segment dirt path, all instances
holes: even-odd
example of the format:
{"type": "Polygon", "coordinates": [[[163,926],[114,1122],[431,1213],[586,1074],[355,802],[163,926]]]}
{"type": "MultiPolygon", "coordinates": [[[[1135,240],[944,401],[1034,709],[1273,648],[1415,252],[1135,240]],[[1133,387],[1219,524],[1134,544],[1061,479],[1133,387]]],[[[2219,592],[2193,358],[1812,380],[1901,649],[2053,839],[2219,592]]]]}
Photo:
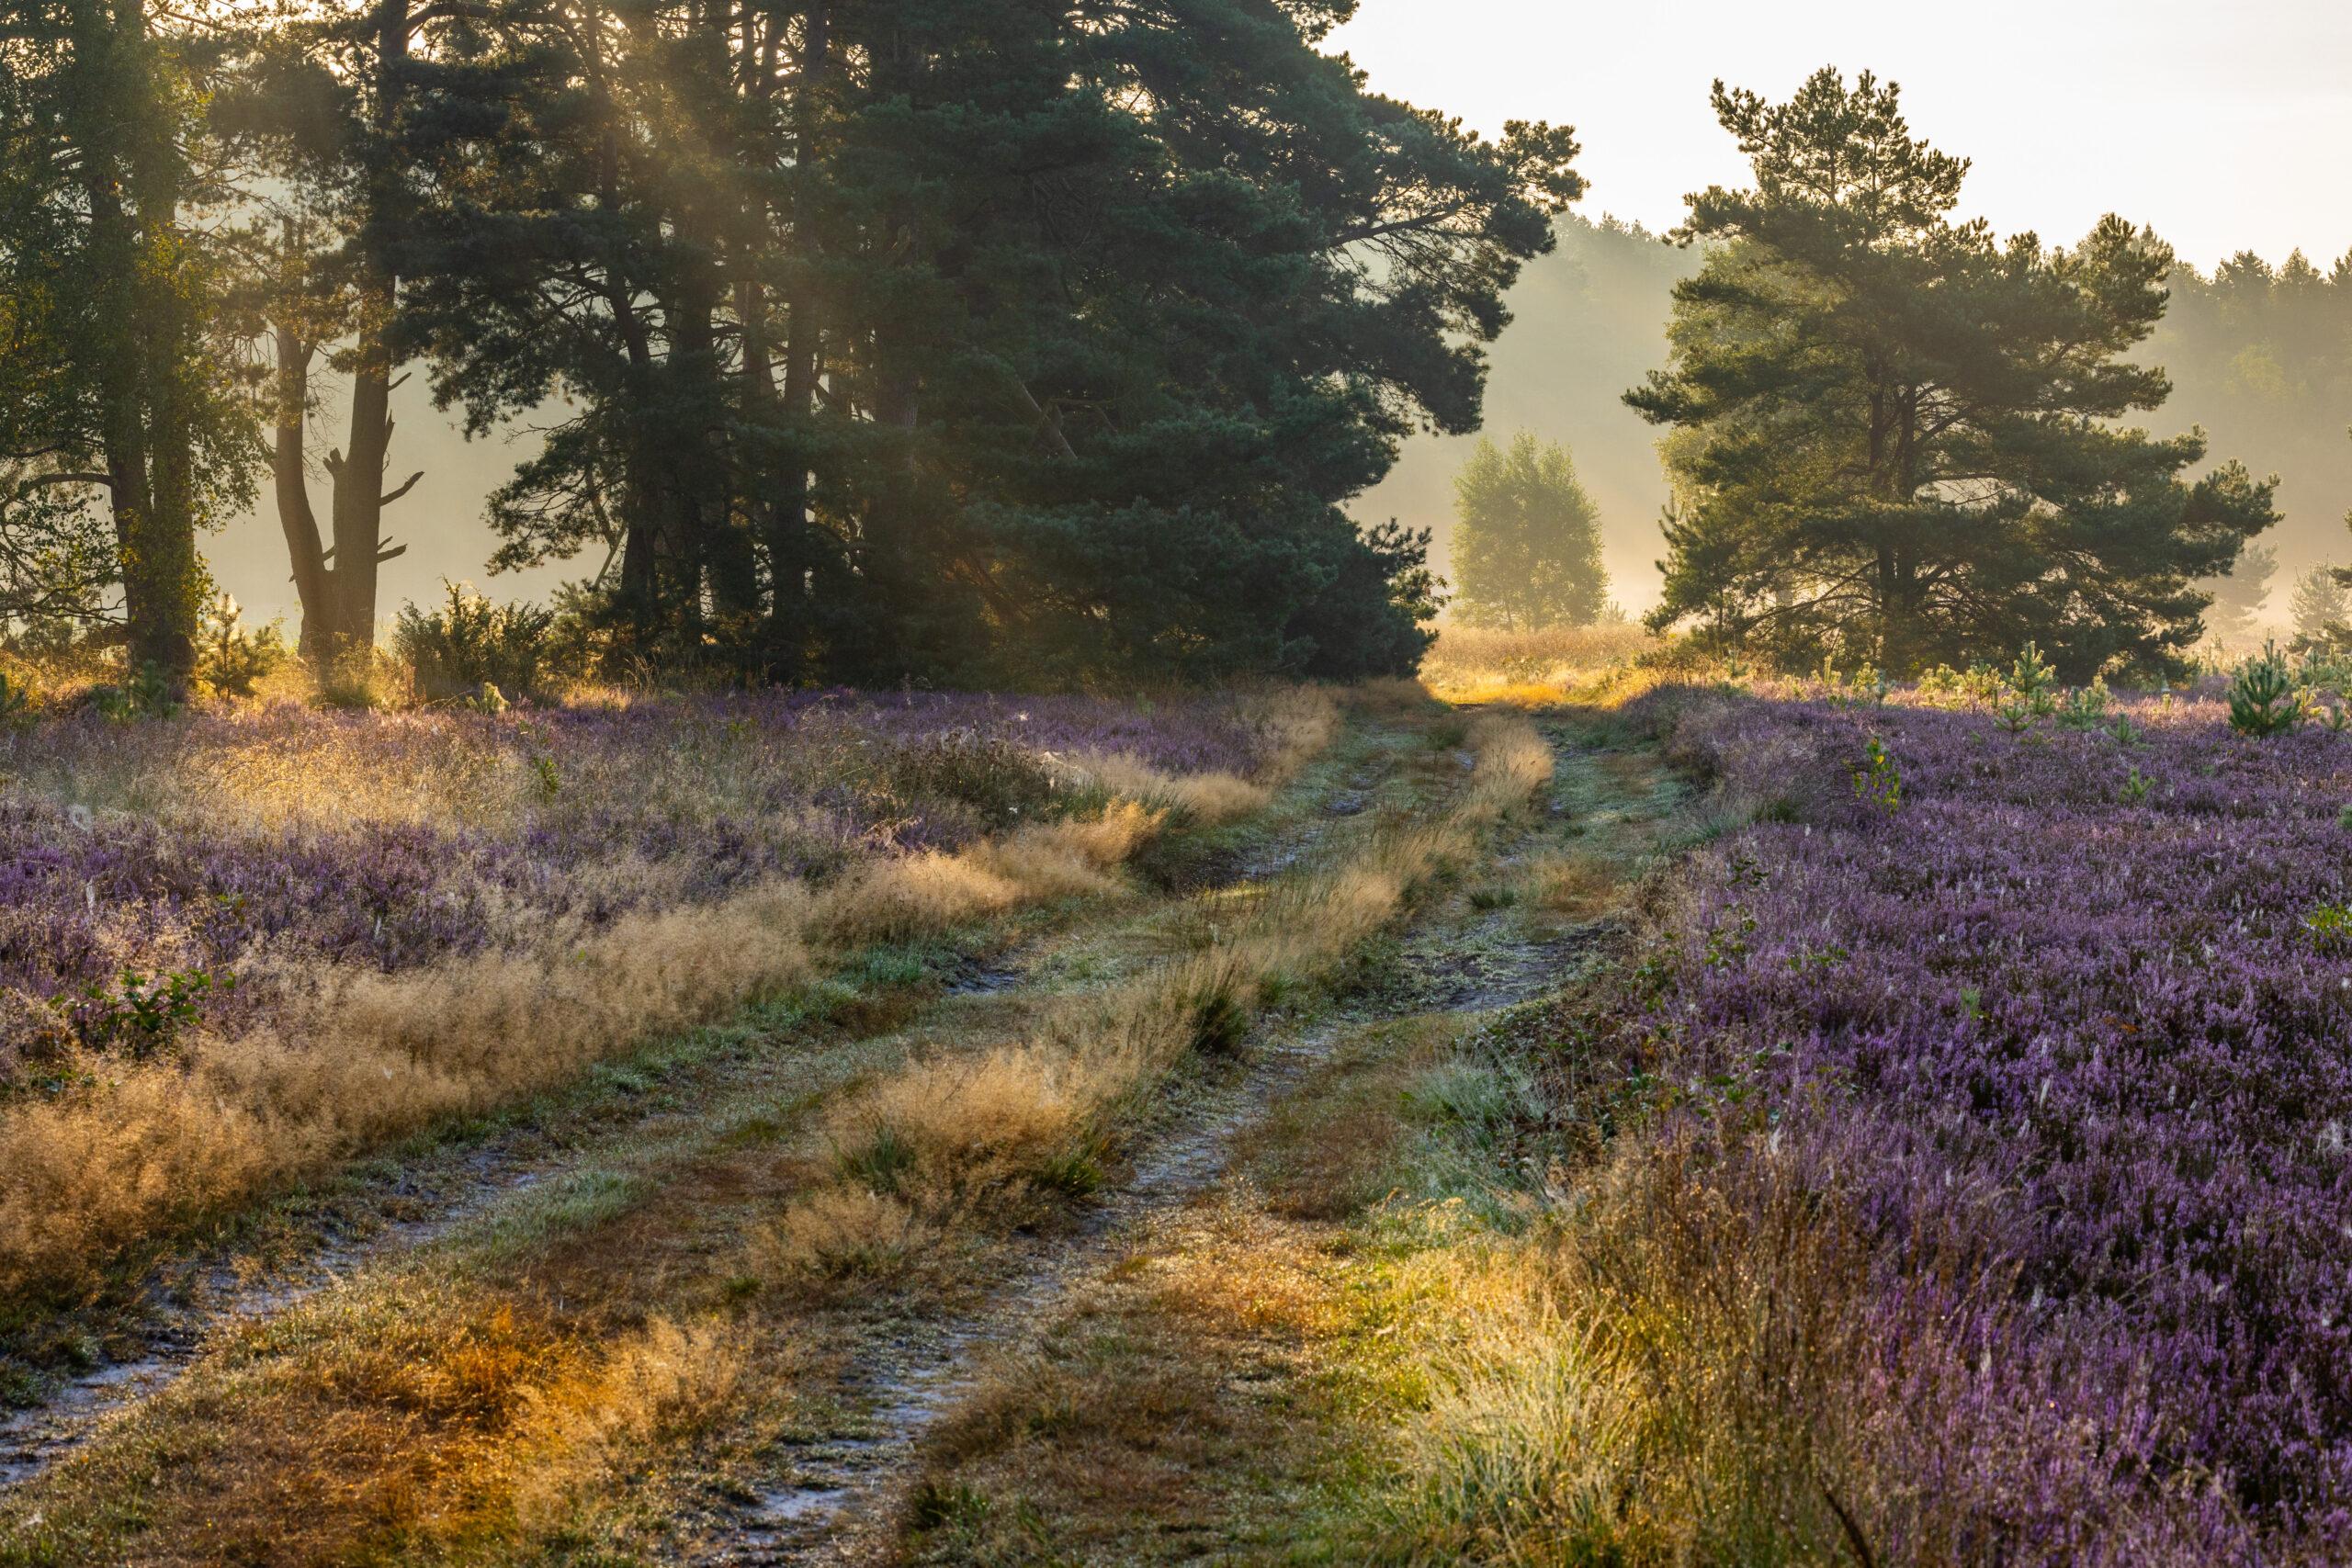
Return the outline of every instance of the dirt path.
{"type": "Polygon", "coordinates": [[[112,1413],[167,1390],[220,1335],[277,1316],[360,1269],[435,1242],[499,1202],[533,1186],[547,1173],[545,1164],[526,1162],[514,1138],[472,1149],[455,1176],[413,1204],[410,1216],[357,1235],[331,1238],[257,1273],[218,1257],[187,1271],[168,1292],[157,1291],[153,1307],[136,1330],[141,1351],[117,1357],[64,1382],[42,1402],[0,1417],[0,1494],[37,1479],[88,1441],[112,1413]]]}
{"type": "MultiPolygon", "coordinates": [[[[1226,1181],[1236,1144],[1328,1063],[1337,1042],[1388,1020],[1488,1013],[1544,993],[1582,952],[1609,939],[1614,920],[1577,922],[1533,935],[1510,908],[1482,910],[1460,894],[1423,911],[1407,930],[1369,997],[1298,1032],[1261,1031],[1237,1068],[1174,1111],[1138,1151],[1130,1180],[1092,1205],[1074,1231],[1025,1247],[1019,1263],[976,1308],[938,1322],[901,1329],[860,1350],[856,1369],[836,1392],[849,1415],[820,1440],[796,1446],[769,1474],[705,1522],[694,1562],[708,1568],[789,1565],[838,1568],[888,1560],[903,1527],[925,1437],[969,1396],[989,1368],[1020,1357],[1076,1297],[1107,1274],[1166,1215],[1210,1198],[1226,1181]]],[[[1469,880],[1503,873],[1588,827],[1581,771],[1532,825],[1483,856],[1469,880]]]]}
{"type": "Polygon", "coordinates": [[[1224,1564],[1426,1560],[1395,1545],[1386,1483],[1423,1391],[1414,1368],[1421,1337],[1458,1332],[1481,1292],[1479,1250],[1548,1200],[1555,1154],[1532,1076],[1549,1013],[1510,1005],[1543,998],[1623,956],[1627,889],[1690,828],[1687,785],[1645,749],[1614,743],[1605,727],[1561,719],[1549,728],[1558,764],[1544,819],[1481,865],[1415,927],[1389,966],[1403,981],[1379,1006],[1357,1010],[1329,1058],[1283,1086],[1226,1141],[1235,1158],[1180,1202],[1157,1205],[996,1345],[981,1346],[912,1457],[911,1471],[835,1549],[770,1560],[816,1562],[1224,1564]]]}

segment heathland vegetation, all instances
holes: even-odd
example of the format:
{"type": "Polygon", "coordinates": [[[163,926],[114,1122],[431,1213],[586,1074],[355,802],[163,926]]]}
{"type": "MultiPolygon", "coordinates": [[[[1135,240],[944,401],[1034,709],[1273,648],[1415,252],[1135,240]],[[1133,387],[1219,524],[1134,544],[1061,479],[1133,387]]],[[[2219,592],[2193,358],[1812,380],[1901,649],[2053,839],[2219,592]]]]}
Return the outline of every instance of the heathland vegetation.
{"type": "Polygon", "coordinates": [[[1823,71],[1782,104],[1719,85],[1713,102],[1753,182],[1694,196],[1681,252],[1558,219],[1578,186],[1566,131],[1515,125],[1498,143],[1377,96],[1322,43],[1344,4],[751,6],[391,0],[276,14],[50,0],[1,21],[0,388],[0,1568],[666,1563],[2326,1564],[2352,1540],[2352,581],[2300,571],[2287,646],[2215,655],[2264,625],[2277,482],[2137,426],[2171,391],[2142,355],[2176,296],[2244,327],[2233,375],[2326,394],[2301,344],[2344,282],[2234,263],[2209,284],[2120,218],[2063,249],[1959,218],[1964,164],[1913,136],[1893,85],[1823,71]],[[1639,242],[1668,329],[1626,401],[1664,429],[1666,596],[1645,624],[1610,604],[1611,462],[1574,464],[1539,420],[1460,472],[1449,585],[1415,530],[1346,520],[1414,426],[1473,434],[1507,290],[1564,232],[1584,256],[1639,242]],[[452,587],[379,626],[394,383],[415,373],[478,429],[547,422],[489,512],[502,565],[584,554],[605,567],[546,608],[452,587]],[[269,482],[302,622],[288,640],[208,591],[201,527],[269,482]],[[316,373],[350,397],[315,517],[316,373]]]}

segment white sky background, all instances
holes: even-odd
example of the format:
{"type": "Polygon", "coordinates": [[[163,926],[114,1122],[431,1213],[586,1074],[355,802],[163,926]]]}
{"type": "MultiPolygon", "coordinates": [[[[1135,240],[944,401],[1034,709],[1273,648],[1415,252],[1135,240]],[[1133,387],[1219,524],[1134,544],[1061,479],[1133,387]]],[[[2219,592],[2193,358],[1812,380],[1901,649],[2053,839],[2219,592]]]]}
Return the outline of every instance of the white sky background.
{"type": "Polygon", "coordinates": [[[1490,134],[1511,118],[1575,125],[1591,192],[1581,209],[1669,228],[1681,217],[1683,195],[1711,183],[1743,184],[1745,167],[1706,106],[1714,77],[1781,99],[1824,63],[1899,81],[1914,134],[1974,162],[1961,215],[1987,217],[2003,234],[2031,228],[2047,243],[2073,243],[2108,210],[2153,227],[2201,269],[2243,248],[2277,262],[2299,246],[2324,268],[2352,245],[2352,0],[1994,0],[1956,7],[1893,0],[1692,0],[1584,5],[1563,0],[1362,0],[1360,14],[1330,40],[1366,71],[1373,89],[1447,112],[1490,134]]]}

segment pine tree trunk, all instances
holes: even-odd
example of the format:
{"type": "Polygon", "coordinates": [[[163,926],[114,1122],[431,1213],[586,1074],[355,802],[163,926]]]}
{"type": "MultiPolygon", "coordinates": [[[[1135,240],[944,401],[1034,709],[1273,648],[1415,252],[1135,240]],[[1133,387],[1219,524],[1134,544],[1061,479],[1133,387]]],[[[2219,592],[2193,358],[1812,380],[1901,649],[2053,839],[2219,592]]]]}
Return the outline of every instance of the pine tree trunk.
{"type": "Polygon", "coordinates": [[[73,43],[84,82],[71,97],[66,133],[80,153],[90,233],[88,254],[100,315],[96,373],[99,434],[109,480],[132,663],[156,665],[176,680],[193,669],[198,606],[190,417],[185,383],[194,323],[169,256],[178,220],[177,152],[163,113],[142,0],[125,0],[111,14],[87,0],[74,11],[73,43]]]}
{"type": "MultiPolygon", "coordinates": [[[[806,454],[788,442],[785,465],[766,516],[766,539],[773,586],[769,642],[780,662],[778,679],[797,680],[811,626],[810,577],[815,566],[808,513],[809,472],[806,454]]],[[[792,242],[801,255],[804,275],[786,295],[786,333],[782,404],[788,432],[794,439],[812,416],[820,367],[820,325],[814,291],[805,279],[806,265],[816,254],[808,208],[796,189],[791,214],[792,242]]],[[[801,68],[796,91],[795,165],[805,173],[816,158],[822,93],[831,73],[831,7],[828,0],[811,0],[806,12],[801,68]]]]}
{"type": "Polygon", "coordinates": [[[364,302],[353,388],[347,452],[332,463],[334,561],[332,576],[335,645],[338,654],[372,648],[376,624],[384,478],[391,429],[389,409],[390,363],[379,311],[390,311],[390,290],[376,290],[376,298],[364,302]]]}
{"type": "Polygon", "coordinates": [[[362,236],[368,252],[363,264],[347,452],[333,473],[333,622],[340,649],[372,649],[378,615],[379,568],[383,558],[384,488],[392,427],[389,406],[393,367],[390,338],[398,299],[398,278],[381,236],[402,219],[401,185],[388,151],[396,135],[411,28],[408,0],[380,0],[375,111],[378,166],[370,175],[368,215],[375,233],[362,236]]]}
{"type": "Polygon", "coordinates": [[[333,598],[321,534],[309,494],[304,453],[309,367],[315,351],[285,327],[274,329],[277,366],[272,462],[275,498],[302,616],[297,644],[303,658],[316,664],[332,657],[335,640],[333,598]]]}

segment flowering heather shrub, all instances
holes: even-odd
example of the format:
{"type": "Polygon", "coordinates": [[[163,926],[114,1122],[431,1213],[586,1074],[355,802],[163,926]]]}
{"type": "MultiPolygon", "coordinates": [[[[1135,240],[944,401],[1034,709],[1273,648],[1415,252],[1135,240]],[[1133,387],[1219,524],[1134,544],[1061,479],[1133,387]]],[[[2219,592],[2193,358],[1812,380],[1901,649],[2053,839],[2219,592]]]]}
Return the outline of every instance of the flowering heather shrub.
{"type": "MultiPolygon", "coordinates": [[[[772,875],[831,876],[871,856],[959,846],[982,834],[1095,802],[1079,759],[1118,752],[1172,773],[1255,772],[1272,742],[1235,701],[1206,698],[1127,705],[1072,697],[1014,700],[969,695],[860,697],[838,693],[654,701],[600,707],[386,716],[317,711],[289,705],[205,711],[168,722],[118,725],[86,710],[0,736],[0,1080],[57,1001],[79,1005],[92,985],[117,989],[124,973],[231,975],[248,968],[323,964],[387,972],[600,930],[625,913],[706,904],[772,875]]],[[[267,986],[212,989],[201,1001],[209,1023],[237,1023],[270,1003],[267,986]]]]}
{"type": "MultiPolygon", "coordinates": [[[[1646,1139],[1675,1178],[1644,1213],[1690,1215],[1703,1234],[1684,1266],[1741,1287],[1771,1275],[1753,1244],[1803,1214],[1808,1247],[1827,1247],[1836,1295],[1804,1321],[1824,1378],[1811,1461],[1867,1475],[1865,1495],[1844,1497],[1887,1561],[2178,1562],[2335,1561],[2352,1532],[2352,947],[2333,939],[2352,894],[2352,844],[2338,810],[2352,792],[2352,745],[2314,728],[2257,740],[2233,733],[2221,681],[2185,698],[2122,702],[2131,724],[2007,732],[1996,716],[1896,701],[1864,714],[1815,700],[1764,701],[1678,688],[1638,704],[1674,754],[1711,773],[1754,824],[1702,856],[1672,922],[1674,946],[1618,1022],[1628,1071],[1673,1085],[1646,1139]],[[1874,739],[1901,778],[1900,813],[1871,809],[1852,783],[1874,739]]],[[[1818,1264],[1798,1271],[1796,1298],[1821,1292],[1818,1264]]],[[[1803,1381],[1775,1376],[1759,1397],[1781,1401],[1803,1381]]]]}

